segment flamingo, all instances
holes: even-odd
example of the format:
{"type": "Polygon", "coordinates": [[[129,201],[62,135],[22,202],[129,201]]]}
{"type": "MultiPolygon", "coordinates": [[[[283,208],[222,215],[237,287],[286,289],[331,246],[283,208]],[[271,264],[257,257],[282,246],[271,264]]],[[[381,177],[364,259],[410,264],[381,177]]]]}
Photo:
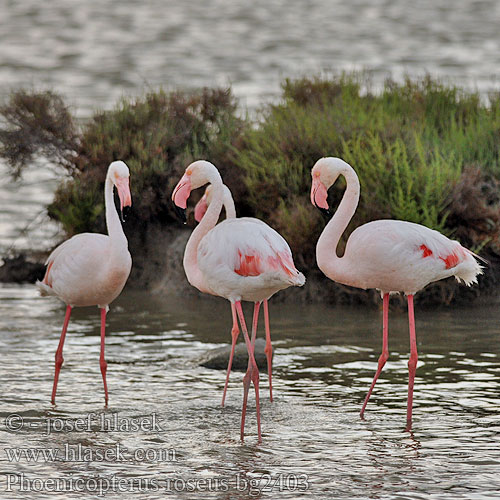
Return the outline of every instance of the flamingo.
{"type": "MultiPolygon", "coordinates": [[[[270,328],[268,308],[268,299],[264,299],[263,303],[266,339],[266,345],[264,351],[266,355],[268,372],[270,397],[270,401],[273,402],[272,387],[272,355],[273,351],[270,334],[270,328]]],[[[234,310],[234,304],[231,304],[233,318],[232,343],[227,372],[221,405],[224,406],[226,395],[232,364],[236,342],[239,335],[238,323],[236,319],[236,314],[234,310]]],[[[204,194],[195,207],[194,215],[197,222],[200,223],[212,200],[212,189],[210,184],[206,189],[204,194]]],[[[226,218],[235,218],[236,214],[234,202],[232,195],[228,187],[224,185],[223,203],[226,214],[226,218]]]]}
{"type": "Polygon", "coordinates": [[[172,198],[179,213],[185,219],[185,211],[191,191],[208,183],[212,186],[212,199],[203,218],[192,234],[186,246],[184,257],[184,268],[189,282],[201,291],[226,298],[231,303],[233,315],[233,346],[236,341],[237,323],[239,319],[249,356],[248,368],[243,380],[244,392],[240,436],[243,442],[249,385],[252,380],[255,390],[258,437],[258,442],[262,442],[260,419],[259,388],[259,373],[254,356],[253,347],[255,340],[259,308],[262,301],[269,298],[275,293],[290,286],[302,286],[305,282],[305,278],[295,267],[290,249],[284,238],[262,221],[252,218],[229,218],[218,224],[217,223],[223,205],[224,187],[221,177],[216,167],[208,161],[198,160],[189,165],[173,192],[172,198]],[[249,337],[241,305],[242,300],[255,302],[252,329],[252,340],[249,337]]]}
{"type": "Polygon", "coordinates": [[[107,364],[104,357],[106,313],[109,309],[109,305],[121,292],[130,273],[132,262],[126,237],[123,231],[113,200],[113,185],[117,188],[121,210],[126,206],[131,206],[131,196],[129,186],[129,169],[123,161],[114,161],[109,165],[104,188],[106,222],[108,235],[92,233],[83,233],[74,236],[54,249],[46,261],[47,270],[42,281],[36,282],[42,296],[56,296],[67,305],[61,336],[55,356],[55,373],[51,401],[54,405],[60,370],[63,363],[63,347],[72,309],[76,306],[98,306],[101,310],[101,333],[100,368],[103,380],[106,406],[108,402],[108,393],[106,379],[107,364]]]}
{"type": "Polygon", "coordinates": [[[325,275],[336,282],[363,289],[374,288],[380,290],[383,301],[383,346],[374,378],[364,401],[360,414],[362,419],[367,404],[376,382],[388,358],[388,316],[389,294],[403,292],[407,295],[410,339],[409,375],[406,431],[411,431],[414,381],[418,356],[416,341],[413,300],[414,294],[430,283],[452,276],[469,286],[477,281],[477,276],[482,273],[482,268],[476,260],[477,256],[457,242],[446,237],[439,232],[418,224],[397,220],[379,220],[370,222],[355,229],[348,239],[343,257],[338,257],[336,251],[340,239],[357,208],[360,192],[359,180],[353,168],[340,158],[326,157],[317,161],[312,170],[311,203],[330,216],[326,193],[340,175],[344,176],[347,186],[339,207],[323,231],[317,243],[316,256],[318,266],[325,275]]]}

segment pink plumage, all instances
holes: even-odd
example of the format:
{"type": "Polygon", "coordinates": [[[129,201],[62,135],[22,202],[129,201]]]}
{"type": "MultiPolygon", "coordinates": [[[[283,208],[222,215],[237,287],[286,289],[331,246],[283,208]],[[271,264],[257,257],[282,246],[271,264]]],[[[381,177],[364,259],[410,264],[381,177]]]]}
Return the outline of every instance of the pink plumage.
{"type": "Polygon", "coordinates": [[[271,297],[274,293],[290,286],[302,286],[305,282],[305,278],[294,266],[291,251],[286,241],[274,230],[262,221],[251,218],[237,218],[226,220],[215,226],[203,239],[198,248],[198,265],[205,278],[207,286],[219,295],[233,302],[242,300],[256,302],[260,302],[271,297]]]}
{"type": "MultiPolygon", "coordinates": [[[[256,397],[258,438],[261,442],[259,398],[259,374],[253,353],[260,303],[264,302],[266,325],[266,349],[269,370],[271,353],[267,308],[267,299],[279,290],[292,286],[303,286],[305,277],[295,268],[289,246],[279,234],[262,221],[251,218],[229,218],[217,225],[225,197],[229,203],[228,191],[223,184],[219,172],[211,163],[200,160],[189,165],[173,192],[172,198],[179,210],[185,209],[187,200],[191,191],[210,182],[210,202],[203,198],[196,212],[201,221],[192,234],[186,246],[184,257],[184,267],[189,282],[201,291],[226,298],[231,302],[233,315],[232,348],[226,380],[226,387],[236,340],[239,332],[237,320],[238,315],[249,355],[248,369],[244,379],[244,395],[241,428],[241,438],[243,441],[247,399],[250,381],[254,384],[256,397]],[[241,306],[241,300],[251,301],[255,303],[251,341],[248,334],[241,306]]],[[[234,215],[234,210],[229,210],[228,216],[234,215]]]]}
{"type": "Polygon", "coordinates": [[[104,189],[108,235],[89,233],[78,234],[61,244],[51,253],[46,262],[47,269],[43,280],[36,283],[42,296],[49,295],[57,297],[67,304],[66,314],[60,341],[56,354],[55,372],[52,396],[52,401],[54,405],[60,369],[63,362],[62,352],[72,308],[76,306],[98,306],[101,310],[101,349],[100,364],[104,387],[106,405],[108,401],[106,377],[107,364],[104,358],[105,323],[108,306],[121,292],[130,273],[132,261],[125,236],[114,205],[113,196],[113,187],[117,188],[121,208],[132,205],[129,184],[129,170],[123,161],[116,161],[109,165],[104,189]]]}
{"type": "Polygon", "coordinates": [[[360,188],[358,177],[350,165],[338,158],[323,158],[318,160],[312,170],[311,203],[328,214],[327,192],[341,174],[345,177],[347,185],[343,198],[335,214],[325,228],[317,242],[316,255],[318,266],[326,276],[339,283],[364,289],[374,288],[380,290],[383,297],[383,346],[376,373],[361,410],[362,417],[376,382],[388,357],[388,309],[390,293],[403,292],[407,295],[410,331],[410,345],[409,378],[406,431],[411,429],[414,378],[418,356],[417,352],[413,306],[413,295],[429,283],[452,276],[468,285],[476,283],[478,275],[482,272],[474,254],[459,243],[446,237],[437,231],[415,223],[395,220],[378,220],[363,225],[354,230],[348,239],[343,257],[338,257],[336,251],[340,239],[355,212],[359,200],[360,188]]]}

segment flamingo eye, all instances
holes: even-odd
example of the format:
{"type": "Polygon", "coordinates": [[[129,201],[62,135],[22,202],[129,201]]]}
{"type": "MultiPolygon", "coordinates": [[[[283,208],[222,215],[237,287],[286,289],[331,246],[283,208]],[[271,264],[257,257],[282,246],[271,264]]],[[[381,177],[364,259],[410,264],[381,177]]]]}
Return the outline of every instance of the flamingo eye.
{"type": "Polygon", "coordinates": [[[315,172],[314,173],[314,177],[318,178],[320,177],[320,173],[321,172],[317,171],[315,172]]]}
{"type": "Polygon", "coordinates": [[[186,170],[186,174],[187,176],[191,176],[192,175],[192,171],[190,170],[186,170]]]}

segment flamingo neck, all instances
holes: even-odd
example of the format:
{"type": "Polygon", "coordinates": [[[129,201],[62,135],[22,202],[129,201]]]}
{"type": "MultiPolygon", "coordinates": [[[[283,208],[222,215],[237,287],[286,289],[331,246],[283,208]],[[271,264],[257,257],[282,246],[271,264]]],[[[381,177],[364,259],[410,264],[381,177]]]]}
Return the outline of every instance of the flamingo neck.
{"type": "Polygon", "coordinates": [[[360,193],[360,187],[359,180],[354,170],[347,164],[340,173],[346,178],[346,189],[340,204],[336,212],[323,231],[317,243],[316,250],[316,257],[318,266],[324,274],[333,279],[342,276],[346,272],[344,261],[345,257],[338,257],[337,252],[337,247],[340,239],[346,228],[353,216],[358,205],[360,193]]]}
{"type": "Polygon", "coordinates": [[[235,218],[236,216],[235,204],[230,191],[228,187],[224,184],[223,203],[226,215],[226,219],[235,218]]]}
{"type": "Polygon", "coordinates": [[[113,192],[114,184],[110,177],[107,177],[105,183],[105,211],[106,223],[109,237],[113,245],[126,248],[128,245],[127,240],[122,228],[114,202],[113,192]]]}
{"type": "Polygon", "coordinates": [[[201,291],[206,293],[210,293],[207,289],[204,283],[205,281],[201,272],[198,267],[197,256],[198,246],[203,238],[217,223],[222,209],[224,193],[222,180],[219,176],[211,180],[212,188],[212,200],[205,214],[199,224],[193,231],[186,246],[184,256],[183,263],[187,278],[190,284],[194,286],[201,291]]]}

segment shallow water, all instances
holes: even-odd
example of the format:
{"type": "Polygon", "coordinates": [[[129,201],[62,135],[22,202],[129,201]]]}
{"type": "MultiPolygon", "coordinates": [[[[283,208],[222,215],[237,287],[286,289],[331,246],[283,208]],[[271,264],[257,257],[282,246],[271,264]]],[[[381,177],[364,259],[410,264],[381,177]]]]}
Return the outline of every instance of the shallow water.
{"type": "MultiPolygon", "coordinates": [[[[105,411],[99,363],[99,318],[97,308],[75,309],[66,342],[56,407],[50,404],[54,358],[65,308],[55,299],[39,297],[32,286],[0,286],[0,377],[2,381],[0,421],[0,491],[10,498],[40,498],[39,488],[56,488],[48,479],[59,479],[59,488],[81,489],[97,496],[96,488],[107,489],[106,499],[132,489],[138,498],[193,498],[193,489],[203,498],[370,498],[497,498],[500,490],[500,314],[497,307],[452,311],[416,311],[419,360],[416,380],[413,433],[404,433],[407,381],[408,335],[406,314],[393,310],[390,319],[390,358],[374,392],[364,422],[357,414],[374,373],[381,345],[381,311],[274,304],[270,308],[274,347],[274,402],[270,404],[266,374],[261,375],[263,443],[257,444],[254,398],[251,392],[245,443],[238,441],[242,394],[242,372],[232,373],[226,407],[220,408],[225,373],[199,367],[195,359],[205,351],[229,343],[230,309],[223,299],[183,300],[126,292],[115,302],[108,317],[107,350],[110,405],[105,411]],[[28,461],[22,450],[18,460],[6,456],[5,449],[58,449],[59,457],[28,461]],[[142,431],[123,428],[133,420],[143,423],[142,431]],[[107,460],[98,455],[108,450],[107,460]],[[12,491],[5,493],[9,480],[12,491]]],[[[73,497],[68,493],[58,493],[59,498],[73,497]]]]}
{"type": "MultiPolygon", "coordinates": [[[[79,489],[97,498],[100,487],[109,499],[132,490],[136,498],[192,498],[219,499],[274,498],[426,498],[473,499],[500,497],[500,311],[496,308],[425,312],[416,308],[420,360],[416,379],[413,434],[403,432],[405,423],[408,343],[406,315],[396,311],[391,314],[390,359],[377,385],[363,422],[358,413],[374,372],[381,346],[381,311],[271,304],[271,323],[275,347],[274,402],[269,403],[266,375],[261,376],[263,444],[257,445],[254,400],[251,394],[245,444],[239,441],[243,373],[232,374],[226,408],[219,407],[225,373],[199,367],[195,359],[205,351],[229,343],[230,310],[223,300],[185,300],[126,292],[114,303],[108,318],[107,352],[110,405],[105,411],[99,363],[99,318],[97,309],[75,309],[70,325],[56,407],[50,404],[54,358],[65,309],[57,300],[39,298],[33,286],[0,285],[0,498],[45,498],[54,487],[70,489],[56,498],[75,498],[79,489]],[[21,448],[59,452],[58,456],[28,460],[21,448]],[[142,423],[143,430],[126,430],[132,423],[142,423]]],[[[86,117],[97,107],[111,107],[121,95],[139,95],[147,88],[195,87],[231,83],[243,106],[253,110],[263,102],[277,99],[281,78],[356,68],[371,69],[375,87],[387,76],[420,75],[425,71],[486,92],[498,85],[500,4],[492,0],[452,2],[441,0],[408,1],[272,0],[202,2],[125,0],[52,1],[48,2],[0,0],[0,98],[19,86],[48,87],[64,94],[78,116],[86,117]]],[[[58,227],[48,224],[42,207],[50,201],[56,183],[50,171],[32,168],[21,184],[12,184],[0,163],[0,256],[9,248],[50,247],[58,227]]]]}

